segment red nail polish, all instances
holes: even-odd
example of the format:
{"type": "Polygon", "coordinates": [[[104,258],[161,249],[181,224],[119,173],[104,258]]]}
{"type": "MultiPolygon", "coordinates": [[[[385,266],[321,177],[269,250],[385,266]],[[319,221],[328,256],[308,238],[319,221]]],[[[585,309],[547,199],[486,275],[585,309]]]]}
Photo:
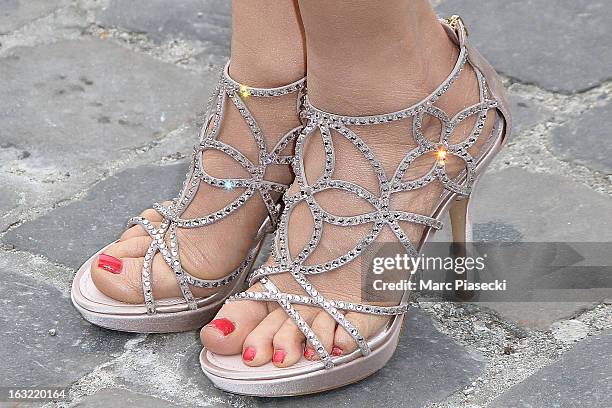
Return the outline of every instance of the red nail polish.
{"type": "Polygon", "coordinates": [[[254,348],[248,347],[243,351],[242,359],[246,361],[251,361],[255,358],[256,352],[254,348]]]}
{"type": "Polygon", "coordinates": [[[122,269],[122,261],[119,259],[109,255],[104,254],[100,254],[98,258],[98,267],[107,271],[114,274],[120,274],[122,269]]]}
{"type": "Polygon", "coordinates": [[[334,356],[341,356],[343,354],[343,350],[339,347],[335,346],[333,346],[331,355],[332,354],[334,356]]]}
{"type": "Polygon", "coordinates": [[[215,319],[210,322],[209,325],[210,326],[214,327],[223,333],[224,336],[226,336],[233,332],[235,330],[235,326],[234,325],[229,319],[225,318],[218,318],[220,319],[215,319]]]}
{"type": "Polygon", "coordinates": [[[273,355],[272,361],[278,364],[283,363],[286,353],[282,350],[276,350],[273,355]]]}
{"type": "Polygon", "coordinates": [[[315,353],[314,349],[311,347],[306,347],[304,350],[304,357],[308,359],[314,357],[315,353]]]}

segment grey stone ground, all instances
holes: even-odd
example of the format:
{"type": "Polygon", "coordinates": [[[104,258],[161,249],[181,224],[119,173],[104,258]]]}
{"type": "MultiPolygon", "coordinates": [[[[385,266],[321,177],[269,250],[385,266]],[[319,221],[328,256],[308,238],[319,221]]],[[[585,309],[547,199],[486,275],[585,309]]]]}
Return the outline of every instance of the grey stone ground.
{"type": "MultiPolygon", "coordinates": [[[[227,52],[229,40],[229,2],[220,0],[29,0],[0,0],[0,278],[0,329],[0,386],[70,386],[70,401],[54,405],[92,407],[115,405],[148,406],[288,406],[296,403],[315,406],[506,407],[609,407],[612,366],[610,335],[612,327],[612,298],[532,303],[457,304],[442,302],[417,302],[395,357],[381,372],[360,383],[322,395],[270,401],[226,394],[213,388],[199,371],[197,334],[145,335],[112,333],[86,324],[69,304],[69,286],[73,272],[85,258],[119,233],[127,216],[175,193],[195,136],[196,122],[227,52]]],[[[464,14],[475,41],[506,78],[516,121],[516,133],[483,182],[474,212],[476,238],[488,240],[611,242],[612,184],[609,125],[612,112],[611,50],[606,40],[612,33],[612,3],[605,1],[436,1],[440,12],[464,14]]],[[[584,289],[596,279],[585,275],[584,289]]]]}

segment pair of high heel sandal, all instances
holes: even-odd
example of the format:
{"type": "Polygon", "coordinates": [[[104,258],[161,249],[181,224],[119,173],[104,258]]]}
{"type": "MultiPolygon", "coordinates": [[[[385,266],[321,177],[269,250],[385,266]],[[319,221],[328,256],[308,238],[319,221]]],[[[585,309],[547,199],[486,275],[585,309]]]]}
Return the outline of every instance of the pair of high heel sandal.
{"type": "Polygon", "coordinates": [[[429,236],[442,227],[441,217],[450,211],[453,240],[466,243],[471,240],[468,210],[473,188],[488,164],[506,140],[511,125],[503,88],[494,70],[467,41],[467,32],[460,18],[454,16],[441,21],[449,36],[459,49],[459,57],[447,79],[426,98],[413,106],[391,113],[354,117],[325,112],[312,105],[307,96],[305,79],[279,88],[267,89],[248,87],[231,79],[227,66],[211,99],[206,119],[181,194],[168,206],[154,205],[164,219],[157,228],[144,217],[130,218],[129,225],[139,225],[153,238],[144,258],[142,273],[144,301],[138,305],[122,303],[103,295],[92,282],[90,271],[92,263],[105,248],[88,260],[77,272],[72,288],[72,301],[85,319],[97,325],[116,330],[135,332],[173,332],[197,329],[210,321],[224,302],[250,301],[277,302],[302,332],[318,356],[318,360],[303,359],[291,367],[279,368],[269,363],[258,368],[244,365],[240,355],[222,356],[203,349],[199,357],[203,371],[218,388],[235,393],[262,396],[282,396],[314,393],[347,385],[366,377],[383,367],[395,351],[408,304],[408,292],[404,293],[400,303],[391,307],[352,303],[325,298],[309,281],[309,276],[334,270],[358,257],[377,237],[385,226],[389,226],[409,256],[417,256],[429,236]],[[235,211],[255,196],[261,197],[269,213],[256,236],[247,256],[238,268],[222,279],[206,280],[195,278],[182,268],[176,232],[178,228],[200,228],[218,221],[235,211]],[[359,137],[359,127],[411,119],[413,136],[417,146],[405,156],[392,177],[388,176],[368,145],[359,137]],[[304,124],[287,132],[275,147],[266,146],[261,128],[242,100],[246,97],[271,98],[295,93],[298,112],[304,124]],[[334,151],[332,133],[352,143],[372,167],[379,180],[379,196],[354,183],[334,178],[334,151]],[[371,229],[364,238],[346,254],[321,264],[307,265],[305,261],[318,245],[324,222],[339,226],[370,225],[371,229]],[[358,347],[353,353],[333,357],[293,306],[306,305],[319,308],[329,314],[354,340],[358,347]],[[254,163],[233,147],[217,139],[226,105],[231,103],[236,107],[249,127],[259,149],[258,161],[254,163]],[[477,103],[450,117],[436,105],[436,101],[449,90],[466,64],[471,64],[478,81],[480,98],[477,103]],[[185,219],[181,216],[203,182],[219,188],[245,190],[237,199],[219,211],[197,219],[185,219]],[[393,194],[422,188],[437,180],[445,187],[430,216],[394,210],[388,204],[393,194]],[[374,208],[370,213],[356,216],[336,216],[326,211],[317,203],[316,194],[327,189],[339,189],[365,199],[374,208]],[[290,213],[299,203],[306,203],[313,216],[314,226],[310,240],[299,254],[292,256],[289,251],[287,235],[290,213]],[[153,299],[151,287],[151,263],[157,252],[174,272],[183,298],[153,299]],[[206,173],[202,164],[202,152],[209,149],[219,150],[234,159],[250,174],[249,178],[218,179],[206,173]],[[326,162],[322,176],[311,184],[304,177],[303,148],[306,140],[319,134],[325,147],[326,162]],[[389,323],[375,336],[365,339],[350,321],[344,317],[344,311],[391,316],[389,323]],[[287,194],[288,185],[266,180],[266,169],[272,165],[292,164],[299,190],[296,194],[287,194]],[[250,271],[266,236],[273,233],[275,237],[274,254],[277,264],[250,271]],[[410,165],[422,155],[435,153],[439,158],[425,175],[410,181],[403,180],[410,165]],[[303,295],[282,293],[268,277],[277,274],[290,274],[304,291],[303,295]],[[440,139],[435,143],[424,136],[421,123],[428,114],[441,122],[440,139]],[[475,118],[475,124],[466,140],[451,144],[450,139],[455,128],[469,118],[475,118]],[[400,222],[416,223],[424,227],[420,240],[413,244],[400,227],[400,222]],[[465,169],[451,178],[445,170],[445,159],[453,155],[463,161],[465,169]],[[191,286],[217,289],[216,293],[203,298],[193,297],[191,286]],[[495,115],[493,130],[485,135],[480,134],[493,111],[495,115]],[[265,290],[244,292],[245,284],[252,285],[258,281],[265,290]],[[485,142],[475,156],[467,151],[484,137],[485,142]],[[285,148],[295,142],[295,156],[282,155],[285,148]],[[282,207],[272,198],[274,193],[285,193],[282,207]]]}

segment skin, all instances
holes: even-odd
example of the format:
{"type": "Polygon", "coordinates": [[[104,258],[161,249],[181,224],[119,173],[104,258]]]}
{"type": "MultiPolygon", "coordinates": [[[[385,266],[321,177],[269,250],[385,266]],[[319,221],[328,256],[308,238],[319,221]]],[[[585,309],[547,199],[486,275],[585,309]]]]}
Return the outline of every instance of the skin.
{"type": "MultiPolygon", "coordinates": [[[[272,87],[284,85],[303,78],[305,73],[303,34],[295,3],[289,0],[259,0],[255,2],[235,1],[233,5],[233,30],[230,75],[237,81],[256,87],[272,87]]],[[[189,230],[181,229],[177,231],[183,268],[194,276],[205,279],[216,279],[226,275],[239,266],[250,248],[253,237],[268,214],[262,199],[251,199],[239,210],[220,221],[207,227],[189,230]]],[[[113,274],[96,267],[92,267],[92,278],[98,289],[108,296],[126,303],[142,303],[141,272],[145,252],[152,240],[141,227],[135,226],[124,232],[117,243],[112,245],[105,253],[123,260],[123,267],[120,274],[113,274]]],[[[274,146],[284,133],[299,125],[294,94],[278,98],[250,98],[245,102],[262,128],[268,146],[274,146]]],[[[227,109],[220,133],[221,140],[235,147],[253,161],[257,160],[258,151],[251,133],[236,109],[227,109]]],[[[194,218],[206,215],[225,206],[242,193],[243,188],[230,192],[203,184],[185,213],[185,218],[194,218]]],[[[156,298],[181,296],[174,274],[157,253],[152,266],[152,281],[153,293],[156,298]]],[[[234,160],[219,152],[208,151],[204,153],[204,167],[209,174],[219,177],[243,177],[248,175],[234,160]]],[[[289,184],[294,179],[288,165],[269,167],[265,179],[289,184]]],[[[150,208],[141,214],[158,226],[162,216],[150,208]]],[[[192,288],[194,296],[205,296],[215,289],[192,288]]]]}
{"type": "MultiPolygon", "coordinates": [[[[438,86],[450,74],[459,52],[444,32],[428,2],[424,0],[387,0],[384,7],[372,7],[371,1],[359,0],[326,1],[322,0],[302,0],[299,4],[306,36],[308,88],[309,97],[313,105],[330,112],[349,115],[375,114],[399,110],[420,101],[438,86]]],[[[243,352],[247,348],[255,350],[255,357],[245,364],[255,367],[269,362],[277,351],[285,352],[283,361],[272,361],[277,367],[287,367],[301,360],[304,350],[304,335],[276,304],[241,301],[224,305],[216,317],[230,319],[235,325],[235,330],[225,337],[211,324],[201,330],[201,342],[214,353],[230,355],[243,352]]],[[[416,145],[411,137],[410,122],[402,122],[359,128],[359,135],[372,149],[388,175],[392,173],[406,153],[416,145]]],[[[361,302],[360,289],[361,266],[358,259],[331,272],[309,277],[310,282],[327,298],[361,302]]],[[[354,341],[328,314],[315,308],[293,305],[302,317],[313,329],[328,352],[350,353],[357,348],[354,341]]],[[[373,171],[352,145],[336,135],[333,139],[336,153],[335,178],[352,181],[377,193],[378,186],[373,171]]],[[[313,264],[344,254],[365,235],[367,227],[325,227],[320,244],[310,258],[313,264]]],[[[466,68],[452,89],[436,104],[452,115],[479,99],[473,70],[466,68]]],[[[392,204],[393,208],[424,214],[431,212],[443,188],[440,184],[435,183],[416,192],[398,194],[392,204]]],[[[368,206],[346,194],[326,191],[316,195],[322,207],[339,216],[367,212],[368,206]]],[[[313,218],[305,207],[297,206],[289,222],[290,253],[296,254],[310,238],[313,218]]],[[[304,152],[306,178],[311,180],[320,174],[324,159],[320,138],[311,137],[304,152]]],[[[346,316],[366,338],[373,335],[386,324],[388,318],[348,312],[346,316]]],[[[282,292],[303,294],[291,276],[276,275],[272,279],[282,292]]],[[[426,172],[435,159],[429,156],[415,164],[406,178],[414,178],[426,172]]],[[[417,242],[423,231],[421,227],[404,223],[403,228],[413,242],[417,242]]],[[[434,140],[440,130],[439,123],[430,119],[425,121],[426,134],[434,140]]],[[[464,139],[474,123],[468,121],[456,131],[456,138],[464,139]]],[[[390,231],[383,231],[377,242],[398,242],[390,231]]],[[[461,171],[460,163],[450,159],[447,167],[451,174],[461,171]]],[[[489,122],[484,132],[492,128],[489,122]]],[[[261,290],[256,284],[251,290],[261,290]]],[[[291,192],[298,191],[295,184],[291,192]]]]}
{"type": "MultiPolygon", "coordinates": [[[[330,112],[351,115],[375,114],[399,110],[422,100],[446,78],[455,62],[458,52],[443,30],[427,0],[385,0],[384,5],[372,6],[371,0],[302,0],[298,2],[273,0],[235,1],[233,5],[233,30],[231,75],[237,80],[255,86],[278,86],[301,78],[307,69],[309,98],[314,105],[330,112]]],[[[304,336],[276,303],[242,301],[225,304],[215,317],[231,320],[235,330],[225,335],[211,323],[201,330],[201,341],[212,352],[227,355],[239,354],[248,348],[255,351],[254,359],[244,362],[252,366],[266,364],[277,354],[274,364],[279,367],[289,366],[303,358],[304,336]]],[[[179,235],[185,268],[195,276],[209,279],[225,275],[243,259],[253,234],[266,214],[262,203],[255,201],[223,221],[192,234],[179,235]]],[[[129,272],[113,275],[101,270],[93,270],[93,281],[103,293],[122,301],[136,303],[142,301],[139,270],[148,240],[141,228],[135,227],[125,233],[120,243],[113,246],[108,254],[123,257],[129,272]]],[[[358,128],[359,136],[370,146],[389,176],[406,153],[416,145],[411,136],[410,120],[358,128]]],[[[326,298],[360,302],[361,265],[358,259],[331,272],[308,278],[326,298]]],[[[335,178],[352,181],[377,194],[378,184],[371,168],[352,145],[337,135],[333,135],[336,157],[335,178]]],[[[330,316],[316,308],[295,306],[329,352],[351,353],[357,347],[352,339],[330,316]]],[[[279,135],[297,124],[294,99],[252,101],[252,110],[266,132],[279,135]]],[[[312,264],[344,254],[364,237],[369,226],[343,227],[325,226],[320,245],[309,259],[312,264]]],[[[466,67],[451,89],[436,103],[451,116],[478,100],[476,80],[472,68],[466,67]]],[[[433,182],[428,187],[409,193],[398,193],[392,203],[393,209],[430,214],[443,187],[433,182]]],[[[325,191],[316,195],[321,206],[336,215],[349,215],[367,212],[369,206],[345,193],[325,191]]],[[[296,254],[310,238],[313,219],[305,206],[297,206],[289,222],[290,252],[296,254]]],[[[228,115],[221,137],[251,157],[256,153],[240,117],[228,115]]],[[[159,260],[153,268],[154,295],[159,298],[180,295],[172,272],[159,260]]],[[[304,156],[306,178],[311,180],[320,174],[324,160],[321,139],[314,134],[306,145],[304,156]]],[[[372,336],[386,324],[388,318],[348,312],[347,317],[365,337],[372,336]]],[[[197,196],[187,215],[195,216],[229,202],[225,192],[206,191],[206,199],[197,196]]],[[[301,294],[302,290],[290,276],[278,275],[272,279],[283,292],[301,294]]],[[[415,162],[405,179],[414,178],[426,172],[435,159],[429,156],[415,162]]],[[[212,156],[205,160],[221,174],[237,170],[222,158],[212,156]]],[[[441,127],[436,120],[429,118],[424,121],[425,134],[433,140],[441,127]]],[[[404,223],[402,227],[413,242],[417,242],[423,231],[418,225],[404,223]]],[[[468,120],[456,130],[455,138],[464,139],[474,123],[468,120]]],[[[460,162],[449,158],[446,169],[452,174],[461,171],[460,162]]],[[[271,176],[290,182],[292,173],[286,167],[271,176]]],[[[377,242],[398,242],[390,231],[383,231],[377,242]]],[[[156,215],[148,210],[147,215],[153,221],[156,215]]],[[[484,134],[492,128],[491,117],[484,134]]],[[[258,284],[249,290],[262,290],[258,284]]]]}

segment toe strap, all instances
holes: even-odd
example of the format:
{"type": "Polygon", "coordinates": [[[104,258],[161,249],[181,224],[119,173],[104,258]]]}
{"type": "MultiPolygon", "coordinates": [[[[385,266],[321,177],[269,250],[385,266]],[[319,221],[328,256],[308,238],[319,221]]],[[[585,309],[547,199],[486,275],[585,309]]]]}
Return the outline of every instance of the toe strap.
{"type": "Polygon", "coordinates": [[[402,314],[407,311],[408,304],[401,304],[393,307],[377,306],[342,301],[328,300],[308,281],[305,275],[296,269],[290,273],[309,296],[301,295],[282,293],[271,280],[264,276],[259,279],[267,291],[266,292],[254,291],[242,292],[234,295],[227,299],[226,302],[245,300],[264,301],[268,302],[273,301],[277,302],[294,322],[314,348],[326,368],[330,368],[334,366],[333,360],[309,325],[305,322],[292,305],[297,304],[321,308],[333,318],[355,341],[363,355],[369,354],[371,350],[366,339],[360,334],[358,330],[345,316],[341,311],[348,311],[378,315],[393,315],[402,314]]]}
{"type": "Polygon", "coordinates": [[[193,310],[197,309],[197,304],[189,286],[187,275],[182,268],[178,253],[178,241],[176,235],[176,225],[165,220],[157,230],[149,221],[142,217],[132,217],[127,225],[140,225],[151,236],[152,241],[145,254],[142,271],[142,282],[144,299],[147,310],[147,314],[151,315],[156,313],[155,303],[152,291],[151,275],[153,259],[156,253],[159,252],[164,260],[171,268],[174,272],[179,286],[183,296],[188,305],[189,309],[193,310]],[[164,237],[169,230],[170,248],[166,244],[164,237]]]}
{"type": "Polygon", "coordinates": [[[301,332],[303,333],[305,337],[312,345],[324,364],[325,368],[330,368],[334,365],[330,355],[326,350],[312,329],[303,319],[288,300],[287,295],[279,292],[277,287],[269,279],[265,279],[264,287],[272,294],[281,294],[276,300],[286,313],[293,321],[301,332]]]}
{"type": "Polygon", "coordinates": [[[153,258],[159,252],[167,265],[173,270],[183,297],[188,305],[189,309],[194,310],[198,308],[195,298],[189,286],[204,288],[216,288],[225,285],[234,280],[247,268],[255,255],[252,253],[248,255],[238,268],[228,275],[220,279],[208,280],[196,278],[191,275],[182,268],[179,253],[179,242],[176,234],[177,224],[165,219],[157,230],[150,221],[142,217],[133,217],[128,221],[128,226],[139,225],[151,236],[152,241],[145,254],[142,271],[142,284],[145,304],[147,309],[147,314],[156,314],[155,301],[152,292],[152,283],[151,279],[153,258]],[[168,232],[169,245],[166,245],[165,236],[168,232]]]}

